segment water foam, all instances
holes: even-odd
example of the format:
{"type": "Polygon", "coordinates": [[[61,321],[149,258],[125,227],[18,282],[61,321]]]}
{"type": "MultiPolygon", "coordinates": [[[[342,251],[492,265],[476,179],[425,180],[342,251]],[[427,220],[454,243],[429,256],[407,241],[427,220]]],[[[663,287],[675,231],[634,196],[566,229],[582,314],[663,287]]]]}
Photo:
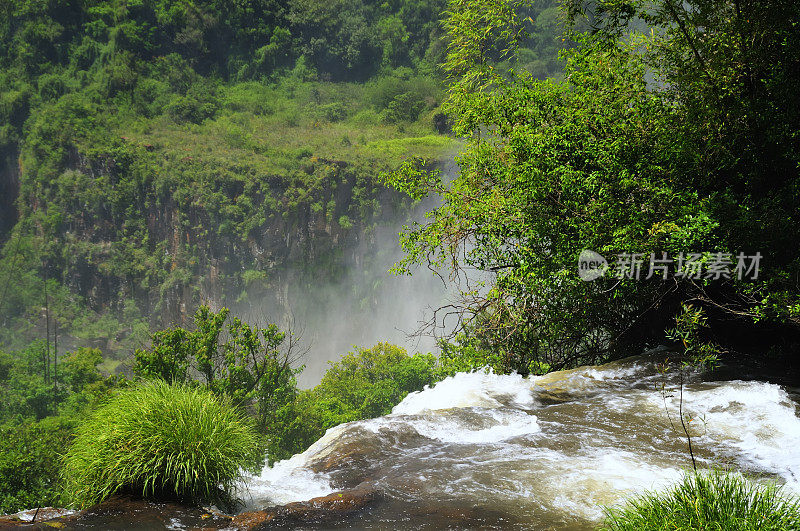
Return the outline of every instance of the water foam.
{"type": "Polygon", "coordinates": [[[259,508],[272,505],[280,505],[292,502],[309,500],[313,498],[327,495],[335,491],[327,474],[314,472],[309,467],[311,459],[331,451],[340,435],[346,430],[347,424],[328,429],[325,435],[304,452],[278,462],[271,466],[266,465],[258,476],[247,476],[240,488],[248,508],[259,508]]]}
{"type": "Polygon", "coordinates": [[[393,408],[392,415],[410,415],[430,411],[469,407],[498,408],[504,405],[523,407],[533,406],[534,398],[532,390],[533,382],[517,374],[505,375],[497,375],[488,370],[481,370],[469,373],[459,373],[419,392],[410,393],[402,402],[393,408]]]}
{"type": "MultiPolygon", "coordinates": [[[[540,377],[523,378],[518,375],[495,375],[488,371],[460,373],[406,397],[388,416],[336,426],[305,452],[265,470],[248,485],[261,505],[303,500],[333,492],[331,475],[312,472],[310,465],[328,456],[346,456],[355,447],[376,453],[363,477],[355,469],[346,472],[357,481],[369,481],[407,503],[467,503],[473,501],[524,519],[543,514],[546,522],[597,521],[603,518],[602,506],[616,504],[632,494],[661,489],[679,480],[689,463],[681,434],[669,429],[661,394],[654,388],[642,385],[642,378],[654,377],[648,364],[635,363],[582,369],[540,377]],[[537,400],[540,392],[554,387],[563,393],[558,400],[537,400]],[[590,383],[592,394],[577,392],[590,383]]],[[[684,387],[684,412],[691,416],[696,441],[704,453],[700,461],[711,466],[728,456],[752,471],[773,473],[784,479],[790,489],[800,492],[800,424],[795,404],[783,388],[770,383],[733,381],[694,384],[684,387]],[[704,418],[703,434],[698,433],[699,419],[704,418]]],[[[676,421],[679,392],[667,398],[667,406],[676,421]]]]}
{"type": "Polygon", "coordinates": [[[550,475],[542,492],[551,493],[553,506],[590,520],[600,520],[603,516],[603,506],[611,506],[623,502],[628,496],[650,490],[659,490],[679,480],[684,473],[680,468],[647,462],[647,457],[632,452],[613,449],[602,449],[592,454],[573,456],[567,461],[561,458],[553,463],[555,474],[550,475]]]}
{"type": "MultiPolygon", "coordinates": [[[[720,443],[730,445],[737,449],[741,462],[778,475],[785,480],[787,488],[800,493],[800,419],[797,415],[797,406],[790,398],[787,392],[778,385],[762,382],[730,381],[704,389],[689,388],[684,391],[684,410],[693,417],[694,431],[703,433],[703,440],[711,444],[720,443]]],[[[675,393],[667,401],[673,411],[677,411],[679,396],[675,393]]]]}
{"type": "MultiPolygon", "coordinates": [[[[392,420],[405,422],[419,434],[425,437],[447,443],[476,444],[486,444],[499,442],[514,438],[539,432],[541,428],[537,422],[537,417],[523,411],[477,408],[469,408],[471,413],[482,416],[483,422],[476,426],[474,419],[457,416],[430,416],[392,420]]],[[[396,413],[391,416],[396,417],[396,413]]]]}

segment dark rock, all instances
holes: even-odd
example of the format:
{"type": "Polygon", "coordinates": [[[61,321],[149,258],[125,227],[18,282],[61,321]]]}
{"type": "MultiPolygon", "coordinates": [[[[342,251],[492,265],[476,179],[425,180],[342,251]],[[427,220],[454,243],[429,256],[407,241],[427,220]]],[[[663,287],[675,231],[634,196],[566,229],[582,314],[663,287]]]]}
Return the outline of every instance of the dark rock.
{"type": "Polygon", "coordinates": [[[259,511],[245,512],[234,517],[231,526],[240,530],[259,530],[277,526],[304,524],[317,524],[340,519],[365,508],[380,496],[375,488],[361,487],[334,493],[302,502],[296,502],[285,505],[259,511]]]}
{"type": "Polygon", "coordinates": [[[45,507],[44,508],[32,509],[20,512],[10,515],[0,516],[0,529],[11,529],[27,527],[33,527],[33,523],[44,522],[73,514],[75,511],[61,508],[45,507]]]}
{"type": "Polygon", "coordinates": [[[313,524],[336,520],[362,509],[378,497],[377,490],[363,487],[335,493],[303,502],[296,502],[259,511],[244,512],[233,517],[214,510],[171,502],[152,501],[126,495],[116,495],[99,504],[84,510],[76,512],[52,508],[40,509],[35,522],[29,522],[35,510],[0,517],[0,530],[13,529],[74,529],[131,530],[173,529],[212,530],[229,529],[256,530],[274,526],[298,524],[313,524]]]}
{"type": "Polygon", "coordinates": [[[65,514],[66,510],[49,508],[40,510],[34,523],[19,519],[18,515],[32,513],[30,511],[0,518],[0,530],[9,529],[91,529],[114,530],[142,530],[176,528],[217,530],[230,526],[231,517],[218,512],[172,502],[157,502],[124,495],[116,495],[97,505],[72,514],[65,514]]]}

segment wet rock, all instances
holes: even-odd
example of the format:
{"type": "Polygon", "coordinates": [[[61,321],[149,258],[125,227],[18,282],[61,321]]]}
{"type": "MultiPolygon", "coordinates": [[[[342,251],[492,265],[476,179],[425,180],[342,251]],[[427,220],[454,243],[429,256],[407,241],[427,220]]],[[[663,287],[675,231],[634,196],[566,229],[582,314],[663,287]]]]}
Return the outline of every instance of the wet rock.
{"type": "Polygon", "coordinates": [[[105,501],[72,516],[72,521],[66,524],[72,524],[76,527],[89,527],[99,529],[152,529],[167,528],[218,529],[229,525],[231,518],[217,513],[213,513],[203,508],[185,505],[174,502],[161,502],[146,500],[129,496],[115,496],[105,501]]]}
{"type": "Polygon", "coordinates": [[[216,530],[230,526],[231,517],[218,512],[172,502],[161,502],[145,500],[131,496],[117,495],[97,505],[78,512],[51,508],[41,509],[34,522],[31,522],[33,511],[28,511],[0,518],[0,530],[9,529],[89,529],[120,530],[179,529],[216,530]]]}
{"type": "Polygon", "coordinates": [[[34,524],[49,521],[61,517],[68,516],[75,513],[75,511],[61,508],[45,507],[44,508],[32,509],[23,511],[10,515],[0,516],[0,530],[5,529],[12,529],[24,527],[34,527],[34,524]]]}
{"type": "Polygon", "coordinates": [[[153,501],[125,495],[116,495],[97,505],[81,511],[70,511],[65,509],[47,508],[40,509],[35,521],[31,522],[35,510],[0,517],[0,530],[13,529],[87,529],[120,530],[185,529],[198,530],[217,530],[228,529],[255,530],[284,525],[312,525],[344,518],[353,513],[362,509],[378,497],[377,490],[370,488],[362,487],[335,493],[303,502],[296,502],[263,510],[246,512],[233,517],[213,509],[190,506],[174,502],[153,501]]]}
{"type": "Polygon", "coordinates": [[[362,487],[334,493],[302,502],[296,502],[285,505],[258,511],[245,512],[234,517],[230,527],[241,530],[256,530],[267,529],[274,526],[293,525],[301,524],[305,525],[322,523],[341,519],[355,512],[362,510],[379,497],[379,493],[376,489],[368,487],[362,487]]]}

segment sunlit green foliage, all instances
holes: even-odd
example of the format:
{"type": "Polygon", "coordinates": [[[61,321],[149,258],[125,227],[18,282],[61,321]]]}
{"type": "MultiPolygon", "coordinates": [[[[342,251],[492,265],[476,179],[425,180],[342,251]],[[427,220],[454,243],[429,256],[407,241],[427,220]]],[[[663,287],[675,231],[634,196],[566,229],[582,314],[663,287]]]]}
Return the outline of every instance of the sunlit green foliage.
{"type": "MultiPolygon", "coordinates": [[[[285,338],[274,326],[262,329],[205,309],[192,328],[167,325],[187,322],[211,289],[221,304],[246,304],[270,294],[290,270],[309,283],[344,275],[343,247],[362,241],[381,220],[407,209],[411,200],[386,188],[376,176],[412,155],[433,159],[458,145],[453,139],[435,134],[447,130],[440,105],[444,90],[438,66],[447,48],[439,22],[443,0],[412,0],[392,3],[248,0],[234,3],[211,0],[183,3],[155,0],[116,3],[92,0],[0,2],[0,344],[8,353],[0,353],[0,421],[21,426],[18,436],[8,436],[0,456],[6,466],[16,459],[30,473],[21,484],[8,465],[0,489],[4,511],[54,502],[53,462],[72,426],[107,396],[119,381],[100,372],[119,368],[120,358],[139,348],[139,374],[174,381],[198,379],[215,393],[256,414],[259,429],[268,435],[271,456],[287,456],[291,449],[303,448],[334,423],[379,414],[430,380],[431,358],[387,355],[380,374],[356,370],[331,376],[320,395],[332,409],[314,409],[312,425],[300,435],[283,435],[284,425],[298,430],[307,394],[297,403],[293,372],[274,357],[285,338]],[[338,403],[331,399],[341,377],[362,390],[338,403]],[[142,348],[158,328],[152,348],[142,348]],[[372,394],[366,388],[370,381],[380,382],[372,394]],[[18,458],[28,445],[30,460],[18,458]]],[[[542,23],[545,30],[526,42],[529,62],[542,77],[558,70],[552,52],[557,46],[554,27],[542,23]]],[[[549,1],[529,12],[548,21],[549,1]]]]}
{"type": "MultiPolygon", "coordinates": [[[[797,340],[798,255],[797,210],[798,163],[797,106],[791,103],[800,79],[792,66],[800,55],[797,31],[798,5],[774,1],[775,10],[750,4],[737,13],[731,3],[706,0],[687,2],[603,2],[596,13],[567,17],[577,24],[593,24],[594,31],[569,33],[576,46],[562,53],[566,62],[564,81],[540,81],[521,69],[498,69],[490,59],[516,56],[531,21],[524,16],[527,2],[507,0],[474,3],[454,0],[446,23],[451,39],[446,66],[453,77],[445,108],[454,119],[454,131],[470,141],[459,160],[461,175],[448,184],[408,167],[391,178],[396,187],[417,197],[435,192],[445,199],[427,224],[413,227],[401,237],[408,255],[398,270],[422,263],[457,269],[471,267],[491,273],[488,289],[465,289],[463,307],[474,315],[466,331],[492,350],[522,354],[513,367],[525,374],[531,366],[559,368],[631,353],[660,341],[684,301],[693,301],[708,311],[710,331],[726,336],[736,347],[763,350],[763,341],[797,340]],[[728,278],[647,277],[649,257],[707,251],[729,253],[735,266],[737,253],[764,255],[758,280],[751,282],[728,278]],[[632,273],[585,282],[577,276],[578,255],[586,248],[602,254],[614,269],[618,253],[638,253],[644,264],[637,280],[632,273]],[[631,22],[635,14],[653,26],[653,33],[638,33],[631,22]]],[[[587,7],[583,2],[566,3],[567,16],[587,7]]]]}
{"type": "MultiPolygon", "coordinates": [[[[16,279],[0,292],[0,343],[17,349],[41,334],[34,317],[44,303],[42,278],[49,278],[54,317],[63,333],[85,340],[103,342],[105,353],[119,354],[146,343],[148,330],[188,317],[201,301],[199,292],[211,282],[226,306],[263,298],[291,269],[317,281],[320,270],[334,278],[344,272],[339,248],[351,244],[387,216],[405,208],[402,196],[389,192],[375,177],[410,155],[432,158],[454,148],[454,141],[433,136],[435,115],[441,133],[447,120],[439,109],[443,88],[438,67],[446,48],[439,21],[445,3],[441,0],[413,0],[381,4],[295,0],[285,5],[256,0],[233,4],[211,0],[182,4],[151,0],[122,5],[61,0],[44,3],[27,1],[2,5],[0,20],[0,170],[19,171],[19,221],[2,199],[0,276],[16,279]],[[259,282],[246,283],[242,271],[259,271],[259,282]]],[[[550,23],[551,2],[543,2],[525,12],[542,23],[526,43],[527,62],[537,62],[541,76],[555,72],[556,27],[550,23]]]]}
{"type": "Polygon", "coordinates": [[[738,475],[711,472],[687,475],[682,482],[663,493],[650,493],[629,500],[625,506],[608,510],[606,520],[601,529],[609,531],[651,531],[711,529],[746,531],[771,531],[800,529],[800,505],[796,499],[785,495],[775,486],[753,484],[738,475]]]}
{"type": "Polygon", "coordinates": [[[437,365],[437,375],[439,379],[454,375],[459,372],[468,372],[488,368],[499,374],[509,373],[515,370],[517,366],[511,357],[500,352],[496,349],[482,348],[477,340],[462,334],[450,341],[441,340],[439,344],[440,352],[437,365]]]}
{"type": "Polygon", "coordinates": [[[418,101],[424,111],[416,122],[383,123],[384,108],[363,102],[364,86],[300,82],[291,77],[274,86],[253,83],[215,89],[218,111],[199,125],[177,123],[165,108],[157,109],[153,118],[122,117],[119,106],[84,93],[72,94],[34,113],[22,158],[21,219],[5,245],[0,270],[4,278],[16,278],[3,293],[4,341],[12,341],[11,330],[23,331],[44,304],[43,268],[47,267],[52,314],[65,332],[85,339],[110,338],[109,349],[120,351],[146,342],[148,323],[141,314],[161,315],[164,323],[177,318],[179,299],[190,296],[189,305],[200,302],[188,288],[206,278],[213,263],[219,270],[219,283],[228,305],[268,289],[289,268],[302,273],[307,264],[330,259],[335,267],[322,269],[332,277],[344,271],[335,261],[337,240],[351,241],[404,203],[400,195],[388,192],[376,177],[380,168],[388,168],[410,153],[433,157],[453,145],[453,140],[433,136],[431,115],[437,105],[437,91],[418,101]],[[102,299],[87,300],[83,292],[102,278],[108,292],[102,299]],[[316,233],[313,247],[293,236],[327,225],[329,234],[316,233]],[[275,255],[273,262],[259,263],[254,241],[275,255]],[[262,281],[247,286],[242,271],[257,271],[262,281]],[[62,279],[69,278],[73,289],[63,289],[62,279]],[[108,321],[100,323],[95,312],[105,313],[108,321]],[[366,113],[376,118],[367,125],[362,120],[366,113]]]}
{"type": "Polygon", "coordinates": [[[103,376],[96,366],[102,361],[99,350],[83,348],[61,355],[57,365],[48,371],[47,349],[44,341],[37,341],[21,351],[6,353],[0,351],[0,513],[8,513],[40,506],[57,506],[61,505],[60,460],[67,447],[75,427],[89,410],[107,397],[117,380],[103,376]]]}
{"type": "Polygon", "coordinates": [[[139,377],[159,379],[171,384],[198,382],[216,395],[227,397],[235,405],[241,408],[253,407],[261,430],[266,431],[272,428],[276,411],[294,399],[296,388],[294,376],[296,371],[292,366],[298,353],[292,353],[293,340],[273,324],[262,327],[250,325],[236,316],[228,320],[229,311],[226,307],[215,313],[206,306],[201,306],[196,312],[192,331],[177,326],[154,333],[152,348],[136,350],[134,371],[139,377]]]}
{"type": "Polygon", "coordinates": [[[64,465],[65,491],[73,504],[84,507],[98,502],[123,489],[147,496],[172,496],[191,501],[224,501],[244,470],[259,462],[257,434],[247,419],[227,399],[200,388],[155,381],[137,385],[120,391],[78,426],[76,437],[65,457],[64,465]]]}
{"type": "Polygon", "coordinates": [[[74,425],[59,417],[53,417],[40,422],[27,421],[0,423],[0,514],[7,514],[39,506],[60,506],[62,501],[59,477],[61,455],[67,448],[74,425]]]}
{"type": "Polygon", "coordinates": [[[410,392],[421,390],[436,381],[436,358],[429,354],[416,354],[411,356],[403,349],[387,343],[379,343],[371,348],[359,348],[343,357],[341,361],[332,364],[318,385],[311,390],[301,391],[296,400],[287,411],[285,420],[276,430],[268,434],[272,444],[271,459],[283,458],[304,450],[323,435],[327,429],[342,423],[385,415],[410,392]]]}

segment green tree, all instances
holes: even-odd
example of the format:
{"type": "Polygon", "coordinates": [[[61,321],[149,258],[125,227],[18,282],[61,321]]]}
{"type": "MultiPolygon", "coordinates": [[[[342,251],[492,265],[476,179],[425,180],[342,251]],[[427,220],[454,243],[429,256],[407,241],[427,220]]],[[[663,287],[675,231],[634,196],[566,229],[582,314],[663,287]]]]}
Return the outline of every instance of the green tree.
{"type": "Polygon", "coordinates": [[[526,34],[525,3],[514,0],[452,1],[446,24],[451,41],[446,65],[453,79],[446,108],[455,119],[454,131],[469,141],[459,159],[461,175],[446,185],[411,162],[389,179],[396,187],[417,197],[437,192],[444,203],[429,215],[430,223],[415,226],[400,237],[407,254],[397,269],[407,273],[414,264],[476,268],[491,275],[487,288],[466,286],[463,304],[469,331],[494,348],[517,354],[513,368],[526,374],[532,363],[557,368],[632,353],[647,344],[658,342],[682,301],[698,300],[713,311],[717,330],[728,331],[771,315],[784,332],[796,335],[798,241],[796,234],[797,111],[788,94],[797,81],[797,39],[788,30],[798,24],[797,8],[777,1],[782,19],[773,21],[772,13],[749,5],[747,30],[728,2],[696,1],[679,8],[676,2],[663,0],[651,14],[642,3],[602,2],[602,17],[591,19],[596,31],[569,34],[576,46],[564,52],[565,81],[537,81],[526,71],[496,69],[492,59],[513,57],[526,34]],[[611,257],[619,253],[638,253],[644,257],[712,249],[730,253],[760,251],[774,261],[762,271],[759,283],[655,276],[647,281],[624,277],[584,282],[577,275],[578,256],[584,248],[611,257]],[[653,33],[641,34],[627,24],[634,13],[655,25],[653,33]],[[727,146],[735,141],[743,145],[734,157],[727,146]],[[758,49],[744,51],[743,41],[758,49]]]}
{"type": "Polygon", "coordinates": [[[281,332],[276,325],[270,324],[265,328],[251,325],[236,317],[229,319],[229,311],[226,307],[215,313],[208,306],[200,306],[194,317],[194,330],[177,327],[155,332],[151,349],[136,349],[134,371],[140,377],[161,379],[169,383],[200,382],[215,394],[229,396],[238,407],[255,406],[260,428],[265,431],[270,427],[276,410],[292,400],[296,391],[293,364],[298,358],[297,339],[290,333],[281,332]]]}
{"type": "Polygon", "coordinates": [[[27,509],[44,506],[62,506],[59,476],[61,454],[66,450],[75,424],[58,417],[53,417],[40,422],[25,421],[0,424],[0,513],[7,514],[27,509]]]}
{"type": "Polygon", "coordinates": [[[436,358],[430,354],[415,354],[411,356],[402,348],[386,343],[379,343],[371,348],[357,348],[343,357],[339,362],[332,364],[318,385],[313,389],[300,392],[296,401],[283,411],[283,420],[279,428],[270,434],[270,459],[283,458],[304,450],[322,436],[327,429],[342,423],[385,415],[409,393],[420,390],[436,381],[436,358]]]}

